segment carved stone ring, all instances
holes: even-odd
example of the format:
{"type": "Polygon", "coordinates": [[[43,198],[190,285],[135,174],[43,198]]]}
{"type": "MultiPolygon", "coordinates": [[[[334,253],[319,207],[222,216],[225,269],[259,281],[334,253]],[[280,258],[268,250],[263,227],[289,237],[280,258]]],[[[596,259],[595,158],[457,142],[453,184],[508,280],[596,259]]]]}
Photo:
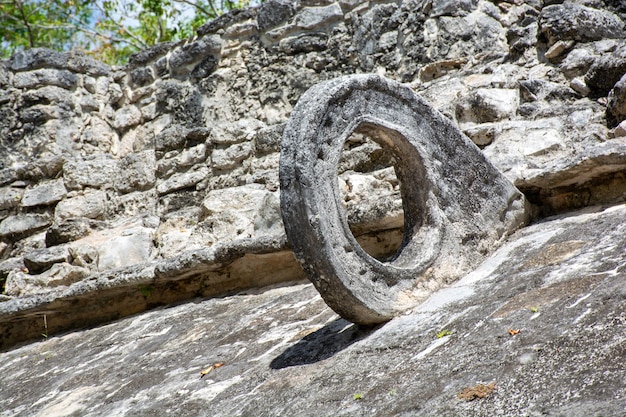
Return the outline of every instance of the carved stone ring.
{"type": "Polygon", "coordinates": [[[451,282],[478,265],[497,245],[498,241],[527,220],[527,205],[523,195],[486,159],[480,150],[448,120],[408,87],[376,75],[351,75],[321,83],[311,88],[299,100],[284,131],[280,163],[281,209],[288,239],[299,262],[328,305],[344,318],[360,324],[373,324],[383,322],[414,306],[435,288],[451,282]],[[400,184],[404,214],[404,235],[399,250],[389,262],[378,261],[362,249],[350,231],[338,189],[337,167],[346,139],[353,133],[363,133],[391,152],[396,162],[394,168],[400,184]]]}

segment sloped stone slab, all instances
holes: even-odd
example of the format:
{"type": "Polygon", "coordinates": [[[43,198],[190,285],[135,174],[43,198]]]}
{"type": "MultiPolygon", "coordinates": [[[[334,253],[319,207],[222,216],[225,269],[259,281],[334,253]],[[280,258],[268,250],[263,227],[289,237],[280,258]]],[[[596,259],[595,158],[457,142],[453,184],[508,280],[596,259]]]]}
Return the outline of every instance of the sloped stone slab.
{"type": "MultiPolygon", "coordinates": [[[[311,285],[301,283],[172,306],[129,317],[100,327],[54,337],[3,353],[0,365],[0,408],[7,415],[43,415],[68,414],[96,416],[147,416],[167,414],[185,416],[431,416],[522,417],[540,415],[579,417],[623,415],[626,393],[624,350],[626,340],[625,301],[626,207],[622,205],[598,212],[589,211],[550,219],[517,232],[480,267],[451,286],[437,291],[418,308],[376,329],[364,329],[339,318],[323,302],[311,285]],[[493,384],[495,388],[484,398],[459,395],[469,389],[493,384]],[[202,377],[200,372],[217,363],[224,364],[202,377]]],[[[41,315],[36,323],[43,333],[45,323],[41,315]]]]}

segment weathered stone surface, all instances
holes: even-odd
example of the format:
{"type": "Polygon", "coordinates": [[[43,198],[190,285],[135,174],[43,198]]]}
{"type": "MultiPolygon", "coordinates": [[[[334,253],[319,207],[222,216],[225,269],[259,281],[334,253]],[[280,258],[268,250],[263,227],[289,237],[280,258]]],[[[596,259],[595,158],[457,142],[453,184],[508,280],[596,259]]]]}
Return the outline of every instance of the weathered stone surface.
{"type": "Polygon", "coordinates": [[[58,203],[55,208],[55,221],[71,218],[84,217],[90,219],[95,219],[102,218],[106,211],[106,205],[107,199],[106,192],[98,190],[96,191],[87,191],[63,200],[58,203]]]}
{"type": "Polygon", "coordinates": [[[154,150],[147,150],[145,151],[132,154],[125,157],[118,162],[118,170],[119,174],[115,177],[113,182],[116,190],[122,193],[127,193],[138,190],[143,191],[152,187],[156,181],[156,160],[154,150]]]}
{"type": "Polygon", "coordinates": [[[108,240],[106,244],[99,247],[98,256],[98,269],[101,271],[109,269],[115,269],[142,263],[142,264],[150,260],[154,251],[153,241],[154,231],[151,229],[143,227],[130,228],[125,229],[122,235],[108,240]]]}
{"type": "Polygon", "coordinates": [[[457,108],[457,116],[459,120],[464,122],[469,121],[481,123],[491,122],[510,118],[514,116],[517,110],[519,103],[519,95],[518,91],[511,89],[478,89],[468,97],[466,101],[461,103],[457,108]]]}
{"type": "Polygon", "coordinates": [[[65,186],[69,189],[80,189],[84,187],[91,187],[98,188],[108,184],[112,184],[116,174],[117,166],[116,161],[107,155],[101,155],[92,159],[81,161],[69,161],[64,164],[63,169],[63,177],[65,186]]]}
{"type": "Polygon", "coordinates": [[[608,97],[607,114],[612,120],[611,121],[613,125],[618,124],[626,118],[626,72],[619,81],[615,84],[608,97]]]}
{"type": "Polygon", "coordinates": [[[44,205],[49,205],[58,202],[67,194],[67,190],[65,188],[63,179],[59,179],[57,180],[46,181],[38,184],[25,190],[21,201],[21,206],[26,207],[30,207],[44,205]]]}
{"type": "Polygon", "coordinates": [[[91,228],[91,224],[89,220],[85,218],[80,217],[78,218],[69,218],[55,221],[46,232],[45,242],[48,247],[76,240],[87,235],[91,228]]]}
{"type": "Polygon", "coordinates": [[[207,35],[193,42],[184,45],[174,50],[169,59],[169,66],[171,74],[181,74],[186,71],[190,70],[187,66],[203,59],[209,55],[219,55],[222,45],[222,41],[220,37],[215,35],[207,35]]]}
{"type": "Polygon", "coordinates": [[[61,87],[67,89],[72,89],[76,87],[78,77],[69,71],[65,70],[43,69],[26,72],[16,74],[13,80],[14,87],[19,88],[31,88],[50,85],[61,87]]]}
{"type": "Polygon", "coordinates": [[[30,296],[45,293],[56,287],[66,287],[90,275],[90,270],[79,266],[71,265],[65,262],[55,263],[48,269],[42,273],[37,275],[27,274],[21,271],[14,271],[10,273],[6,280],[5,289],[6,294],[13,296],[30,296]]]}
{"type": "Polygon", "coordinates": [[[192,167],[185,172],[177,173],[162,181],[157,181],[157,192],[161,195],[170,193],[174,191],[194,186],[206,178],[209,174],[209,170],[206,164],[199,164],[192,167]]]}
{"type": "Polygon", "coordinates": [[[550,45],[554,44],[557,40],[572,40],[585,42],[599,40],[609,38],[626,38],[626,25],[618,16],[605,10],[594,9],[583,5],[567,2],[562,4],[548,5],[542,9],[539,19],[540,31],[547,38],[550,45]]]}
{"type": "Polygon", "coordinates": [[[257,19],[259,30],[263,31],[276,26],[292,17],[295,13],[295,9],[292,2],[284,0],[268,0],[259,7],[257,19]]]}
{"type": "Polygon", "coordinates": [[[158,151],[166,151],[183,147],[188,147],[205,141],[209,136],[211,132],[210,128],[201,127],[197,127],[189,129],[179,125],[175,125],[161,131],[155,138],[155,149],[158,151]]]}
{"type": "Polygon", "coordinates": [[[21,236],[19,235],[28,234],[48,226],[52,221],[52,217],[46,213],[42,214],[28,213],[20,214],[9,216],[0,222],[0,237],[21,236]]]}
{"type": "Polygon", "coordinates": [[[131,106],[124,107],[119,110],[115,113],[114,126],[117,129],[127,129],[140,123],[141,121],[141,113],[136,106],[131,105],[131,106]]]}
{"type": "Polygon", "coordinates": [[[252,150],[250,143],[240,143],[238,144],[231,145],[225,148],[215,148],[211,155],[211,167],[217,170],[226,170],[235,168],[245,159],[249,156],[252,150]]]}
{"type": "Polygon", "coordinates": [[[210,226],[211,233],[207,243],[209,244],[236,239],[259,237],[266,235],[284,236],[284,231],[280,211],[280,205],[277,193],[270,192],[262,188],[247,186],[233,187],[226,189],[209,191],[202,204],[201,220],[210,226]]]}
{"type": "MultiPolygon", "coordinates": [[[[624,206],[552,219],[520,231],[478,269],[450,287],[438,291],[417,309],[376,329],[361,328],[337,317],[326,306],[310,284],[297,284],[163,308],[94,328],[54,337],[3,353],[0,375],[4,395],[0,399],[0,407],[12,414],[54,414],[57,410],[92,415],[154,415],[169,409],[172,414],[206,416],[264,415],[318,415],[479,416],[506,415],[516,417],[545,414],[581,417],[592,415],[620,415],[626,403],[624,373],[624,272],[624,206]],[[481,383],[497,387],[485,397],[469,401],[459,394],[481,383]],[[200,372],[217,363],[225,364],[202,377],[200,372]],[[425,384],[425,374],[434,378],[425,384]],[[131,401],[149,397],[150,401],[131,401]]],[[[60,318],[49,312],[46,319],[50,330],[60,318]]],[[[35,322],[40,333],[45,331],[42,315],[35,322]]],[[[158,299],[157,289],[147,299],[158,299]]]]}
{"type": "Polygon", "coordinates": [[[613,53],[607,54],[600,58],[591,66],[585,76],[585,84],[591,89],[593,96],[606,96],[614,86],[626,72],[626,43],[622,43],[613,53]]]}
{"type": "Polygon", "coordinates": [[[2,187],[0,190],[0,210],[3,210],[13,208],[19,206],[24,193],[24,189],[20,188],[10,187],[2,187]]]}
{"type": "Polygon", "coordinates": [[[380,323],[416,305],[427,293],[425,287],[447,284],[478,264],[498,240],[524,223],[528,216],[525,198],[485,158],[465,136],[410,89],[382,77],[361,75],[342,77],[316,86],[307,91],[295,108],[286,127],[281,148],[280,174],[282,215],[287,235],[302,266],[329,306],[345,318],[361,324],[380,323]],[[349,231],[337,188],[337,165],[345,140],[354,132],[368,134],[394,155],[402,195],[404,212],[404,237],[402,245],[392,260],[382,263],[365,253],[349,231]]]}
{"type": "MultiPolygon", "coordinates": [[[[1,340],[41,339],[43,313],[48,316],[48,334],[114,320],[150,308],[204,296],[213,296],[304,276],[287,244],[237,236],[219,229],[228,244],[215,243],[209,252],[206,244],[215,238],[200,212],[207,193],[244,185],[274,193],[278,190],[279,149],[284,126],[301,95],[312,85],[347,74],[376,73],[406,83],[480,145],[484,154],[526,195],[537,218],[594,204],[622,204],[626,199],[623,134],[611,109],[618,110],[617,89],[607,97],[623,76],[623,39],[573,40],[577,36],[597,35],[613,26],[600,24],[584,32],[598,16],[626,18],[619,3],[595,0],[574,1],[470,1],[304,0],[296,2],[265,2],[260,6],[233,11],[202,26],[196,39],[161,44],[137,54],[126,67],[111,68],[78,53],[34,49],[18,52],[0,65],[0,221],[15,222],[16,218],[53,211],[52,205],[19,206],[23,192],[66,176],[63,166],[82,165],[82,173],[69,175],[68,193],[58,204],[66,216],[97,216],[54,218],[54,224],[0,237],[0,289],[11,271],[20,272],[28,279],[10,281],[27,287],[15,289],[15,296],[0,295],[0,303],[8,306],[10,326],[0,329],[1,340]],[[154,248],[146,264],[98,273],[99,251],[124,234],[119,225],[151,229],[154,248]],[[62,277],[67,264],[60,263],[39,275],[29,275],[23,262],[33,251],[68,244],[73,266],[95,274],[72,284],[51,284],[49,272],[58,268],[62,277]],[[456,114],[479,89],[492,99],[492,115],[499,111],[500,91],[519,101],[490,122],[464,121],[456,114]],[[209,167],[205,177],[194,184],[159,195],[156,185],[202,165],[209,167]],[[211,166],[211,153],[239,143],[248,155],[234,164],[226,158],[223,170],[211,166]],[[223,45],[219,53],[182,56],[203,41],[210,34],[223,45]],[[134,105],[141,114],[139,123],[114,126],[117,110],[134,105]],[[550,39],[542,31],[548,5],[565,13],[550,22],[564,39],[550,39]],[[158,184],[145,164],[130,159],[154,148],[158,184]],[[172,55],[190,60],[173,75],[167,63],[172,55]],[[257,18],[260,10],[278,15],[283,7],[287,12],[262,29],[274,16],[257,18]],[[569,24],[570,10],[592,10],[569,24]],[[156,265],[168,265],[156,280],[154,271],[156,265]],[[114,169],[97,178],[110,162],[114,169]]],[[[391,157],[366,137],[354,135],[348,139],[335,171],[348,225],[360,246],[373,258],[383,259],[396,251],[403,239],[401,199],[391,157]]],[[[282,401],[274,415],[307,413],[312,401],[308,381],[290,413],[282,401]]],[[[547,400],[539,400],[548,406],[519,410],[519,414],[572,414],[547,400]]],[[[436,415],[477,415],[478,399],[460,411],[431,411],[436,415]]],[[[385,403],[377,410],[344,411],[351,415],[381,415],[399,409],[385,403]]],[[[226,414],[271,415],[270,409],[224,412],[226,414]]],[[[351,392],[346,403],[320,413],[332,415],[353,404],[351,392]]],[[[517,381],[506,386],[543,398],[517,381]]],[[[308,359],[307,344],[288,357],[308,359]]],[[[487,415],[516,415],[510,407],[487,415]]],[[[428,416],[428,409],[395,413],[428,416]]],[[[572,405],[572,409],[593,410],[588,403],[572,405]]],[[[46,395],[29,402],[41,404],[54,397],[46,395]]],[[[538,282],[521,281],[513,292],[538,282]]],[[[364,378],[350,374],[347,385],[364,378]]],[[[415,368],[415,372],[434,374],[431,369],[415,368]]],[[[8,414],[38,415],[36,410],[8,414]]],[[[446,356],[444,362],[456,363],[458,358],[446,356]]],[[[558,392],[552,398],[571,398],[558,392]]],[[[259,392],[245,387],[240,393],[259,392]]],[[[263,220],[262,212],[249,214],[263,220]]],[[[306,319],[308,311],[295,314],[306,319]]]]}
{"type": "Polygon", "coordinates": [[[55,247],[35,250],[24,256],[24,264],[30,274],[38,274],[50,268],[54,264],[64,262],[70,262],[70,256],[68,248],[65,246],[57,246],[55,247]]]}

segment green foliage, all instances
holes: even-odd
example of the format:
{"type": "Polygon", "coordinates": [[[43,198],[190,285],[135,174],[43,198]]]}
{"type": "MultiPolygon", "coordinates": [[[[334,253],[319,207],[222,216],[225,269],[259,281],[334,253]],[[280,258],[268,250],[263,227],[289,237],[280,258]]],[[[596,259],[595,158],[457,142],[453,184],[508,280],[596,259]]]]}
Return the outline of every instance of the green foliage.
{"type": "Polygon", "coordinates": [[[361,393],[355,393],[357,394],[353,394],[354,401],[355,400],[359,400],[363,399],[363,394],[361,393]]]}
{"type": "Polygon", "coordinates": [[[443,329],[436,334],[436,338],[438,339],[451,335],[451,331],[447,330],[448,329],[443,329]]]}
{"type": "Polygon", "coordinates": [[[148,298],[151,296],[155,289],[155,288],[149,285],[140,285],[138,288],[143,297],[147,299],[148,298]]]}
{"type": "Polygon", "coordinates": [[[96,58],[111,64],[124,64],[132,53],[161,42],[181,40],[193,36],[197,28],[206,22],[228,11],[259,3],[263,0],[142,0],[138,1],[124,0],[0,0],[0,58],[6,58],[18,50],[36,47],[45,47],[58,50],[76,49],[86,51],[96,58]]]}
{"type": "Polygon", "coordinates": [[[37,47],[47,47],[62,50],[73,46],[81,41],[75,38],[80,26],[87,25],[91,18],[92,11],[89,5],[90,1],[68,0],[5,0],[0,2],[0,57],[7,58],[14,50],[37,47]]]}

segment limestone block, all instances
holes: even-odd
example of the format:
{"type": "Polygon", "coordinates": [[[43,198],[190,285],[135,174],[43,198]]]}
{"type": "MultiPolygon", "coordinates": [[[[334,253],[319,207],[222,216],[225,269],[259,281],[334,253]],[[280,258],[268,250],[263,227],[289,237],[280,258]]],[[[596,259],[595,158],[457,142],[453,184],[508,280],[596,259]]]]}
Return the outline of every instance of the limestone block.
{"type": "Polygon", "coordinates": [[[24,193],[24,189],[20,188],[10,187],[2,187],[0,190],[0,210],[4,210],[16,207],[20,205],[21,200],[24,193]]]}
{"type": "Polygon", "coordinates": [[[92,273],[89,269],[73,265],[64,262],[54,264],[46,271],[38,275],[33,275],[27,274],[21,271],[12,271],[7,277],[5,290],[6,294],[14,296],[25,296],[48,292],[53,288],[61,286],[66,286],[79,281],[92,273]]]}
{"type": "Polygon", "coordinates": [[[174,125],[161,130],[155,137],[155,147],[157,151],[167,151],[176,149],[187,146],[191,146],[206,141],[211,133],[211,129],[203,127],[187,128],[180,125],[174,125]]]}
{"type": "Polygon", "coordinates": [[[284,128],[284,124],[278,124],[263,128],[257,131],[254,137],[254,147],[255,153],[260,154],[280,151],[280,144],[284,128]]]}
{"type": "Polygon", "coordinates": [[[100,109],[100,103],[91,96],[87,95],[88,96],[82,96],[79,100],[80,110],[85,113],[87,113],[97,111],[100,109]]]}
{"type": "Polygon", "coordinates": [[[491,122],[511,118],[515,115],[519,104],[519,94],[517,90],[512,89],[492,88],[494,89],[480,88],[471,93],[468,98],[457,105],[457,116],[460,121],[471,121],[481,123],[491,122]]]}
{"type": "Polygon", "coordinates": [[[63,167],[63,178],[65,186],[69,189],[80,189],[84,187],[91,187],[98,188],[113,182],[117,172],[117,164],[115,160],[105,155],[100,155],[92,159],[73,161],[67,161],[63,167]]]}
{"type": "Polygon", "coordinates": [[[55,221],[58,221],[74,217],[85,217],[91,219],[103,218],[106,212],[107,199],[106,192],[99,190],[93,191],[85,191],[77,195],[70,198],[66,198],[58,203],[55,208],[55,221]]]}
{"type": "Polygon", "coordinates": [[[132,83],[136,86],[144,86],[153,82],[154,78],[151,67],[143,67],[141,68],[137,68],[130,72],[130,78],[132,83]]]}
{"type": "Polygon", "coordinates": [[[345,203],[347,221],[350,226],[352,233],[358,236],[362,233],[403,227],[404,214],[402,206],[402,200],[396,179],[396,186],[384,175],[383,171],[394,173],[391,167],[381,171],[367,174],[355,173],[347,173],[340,175],[345,185],[344,190],[340,189],[340,195],[345,203]]]}
{"type": "Polygon", "coordinates": [[[47,213],[40,214],[36,213],[21,213],[19,214],[9,216],[0,222],[0,237],[8,237],[34,233],[36,231],[49,226],[52,222],[52,217],[47,213]]]}
{"type": "Polygon", "coordinates": [[[263,236],[268,235],[280,235],[284,234],[280,212],[278,194],[250,185],[214,190],[210,190],[202,204],[201,223],[210,226],[212,242],[263,236]]]}
{"type": "Polygon", "coordinates": [[[598,57],[594,52],[587,48],[575,48],[569,52],[560,64],[559,68],[567,78],[571,78],[584,75],[595,61],[598,57]]]}
{"type": "Polygon", "coordinates": [[[103,152],[108,152],[115,148],[119,141],[118,135],[106,121],[94,115],[91,115],[89,122],[84,129],[81,136],[81,140],[86,143],[96,146],[103,152]]]}
{"type": "Polygon", "coordinates": [[[84,218],[68,218],[66,219],[60,219],[54,222],[46,232],[45,241],[47,247],[49,247],[77,240],[89,234],[91,228],[91,224],[89,220],[84,218]]]}
{"type": "Polygon", "coordinates": [[[50,248],[38,249],[25,254],[24,259],[24,264],[30,274],[38,274],[46,270],[50,269],[51,266],[58,263],[67,262],[71,261],[69,250],[67,246],[56,246],[50,248]]]}
{"type": "Polygon", "coordinates": [[[47,85],[60,87],[66,89],[74,89],[76,86],[79,78],[74,74],[67,70],[45,69],[39,69],[33,71],[21,72],[14,75],[13,82],[14,87],[29,89],[47,85]]]}
{"type": "Polygon", "coordinates": [[[245,142],[232,145],[226,148],[219,148],[213,149],[211,156],[211,165],[213,169],[220,170],[226,170],[235,168],[252,153],[252,148],[250,142],[245,142]]]}
{"type": "Polygon", "coordinates": [[[123,231],[122,235],[113,237],[107,242],[99,246],[98,253],[98,268],[100,271],[119,268],[149,261],[153,253],[153,244],[154,230],[149,228],[141,227],[134,227],[123,231]]]}
{"type": "Polygon", "coordinates": [[[260,31],[265,31],[286,21],[295,14],[295,8],[292,2],[288,0],[270,0],[263,2],[259,8],[257,17],[258,27],[260,31]]]}
{"type": "Polygon", "coordinates": [[[587,86],[583,79],[580,77],[576,77],[571,80],[569,84],[571,88],[582,96],[586,96],[589,95],[590,91],[591,91],[587,86]]]}
{"type": "Polygon", "coordinates": [[[585,82],[595,96],[606,96],[610,91],[626,72],[626,42],[624,42],[611,53],[606,54],[594,62],[585,75],[585,82]]]}
{"type": "Polygon", "coordinates": [[[193,166],[185,172],[176,173],[164,180],[157,181],[157,191],[159,195],[167,194],[177,190],[194,186],[209,175],[209,168],[204,163],[193,166]]]}
{"type": "Polygon", "coordinates": [[[195,41],[174,49],[169,59],[169,64],[170,72],[175,75],[179,75],[191,70],[188,66],[202,60],[209,55],[218,56],[222,47],[222,41],[220,36],[216,35],[206,35],[195,41]]]}
{"type": "Polygon", "coordinates": [[[280,40],[279,45],[280,50],[288,54],[295,54],[316,51],[321,51],[327,48],[328,35],[322,32],[320,33],[307,33],[289,37],[280,40]]]}
{"type": "Polygon", "coordinates": [[[374,75],[352,75],[317,84],[304,94],[294,109],[283,136],[280,161],[281,209],[287,236],[301,265],[328,305],[345,318],[360,323],[380,323],[416,305],[426,296],[417,289],[420,284],[427,287],[451,282],[482,262],[502,238],[528,220],[528,207],[524,197],[449,120],[437,112],[411,89],[393,81],[374,75]],[[337,166],[346,139],[354,132],[369,136],[394,155],[404,214],[404,236],[400,247],[392,260],[381,262],[369,255],[358,243],[349,228],[338,189],[337,166]]]}
{"type": "Polygon", "coordinates": [[[74,97],[72,93],[62,88],[52,85],[49,85],[33,90],[26,90],[22,96],[25,101],[30,104],[42,103],[43,104],[59,104],[72,109],[75,107],[73,101],[74,97]]]}
{"type": "Polygon", "coordinates": [[[134,191],[143,191],[152,187],[156,181],[156,159],[154,150],[147,150],[136,153],[132,153],[119,160],[117,170],[118,173],[113,180],[114,187],[118,192],[127,193],[134,191]]]}
{"type": "Polygon", "coordinates": [[[156,206],[159,201],[157,192],[154,188],[143,192],[137,191],[113,197],[109,205],[109,209],[113,210],[113,214],[123,217],[131,217],[153,215],[156,213],[156,206]]]}
{"type": "Polygon", "coordinates": [[[431,17],[449,16],[459,17],[458,16],[466,16],[475,6],[473,0],[434,0],[432,3],[432,8],[430,14],[431,17]]]}
{"type": "Polygon", "coordinates": [[[610,38],[623,38],[626,36],[624,22],[616,15],[606,10],[595,9],[578,4],[566,2],[567,3],[550,5],[542,8],[539,18],[539,22],[540,32],[547,38],[549,46],[560,40],[572,40],[586,42],[610,38]]]}
{"type": "Polygon", "coordinates": [[[336,3],[323,7],[306,7],[300,10],[293,18],[295,26],[299,29],[306,30],[310,30],[324,26],[338,21],[343,19],[343,13],[340,6],[336,3]]]}
{"type": "Polygon", "coordinates": [[[21,206],[25,207],[29,207],[54,204],[64,198],[67,193],[63,179],[59,178],[60,179],[45,181],[41,182],[31,187],[25,189],[21,202],[21,206]]]}
{"type": "Polygon", "coordinates": [[[259,130],[265,127],[264,123],[256,119],[248,118],[241,118],[232,123],[224,123],[214,127],[211,131],[211,142],[215,144],[225,145],[239,143],[252,140],[253,138],[259,130]]]}
{"type": "Polygon", "coordinates": [[[137,107],[132,105],[121,108],[116,112],[113,124],[116,129],[124,130],[136,125],[140,123],[142,119],[141,113],[137,107]]]}

